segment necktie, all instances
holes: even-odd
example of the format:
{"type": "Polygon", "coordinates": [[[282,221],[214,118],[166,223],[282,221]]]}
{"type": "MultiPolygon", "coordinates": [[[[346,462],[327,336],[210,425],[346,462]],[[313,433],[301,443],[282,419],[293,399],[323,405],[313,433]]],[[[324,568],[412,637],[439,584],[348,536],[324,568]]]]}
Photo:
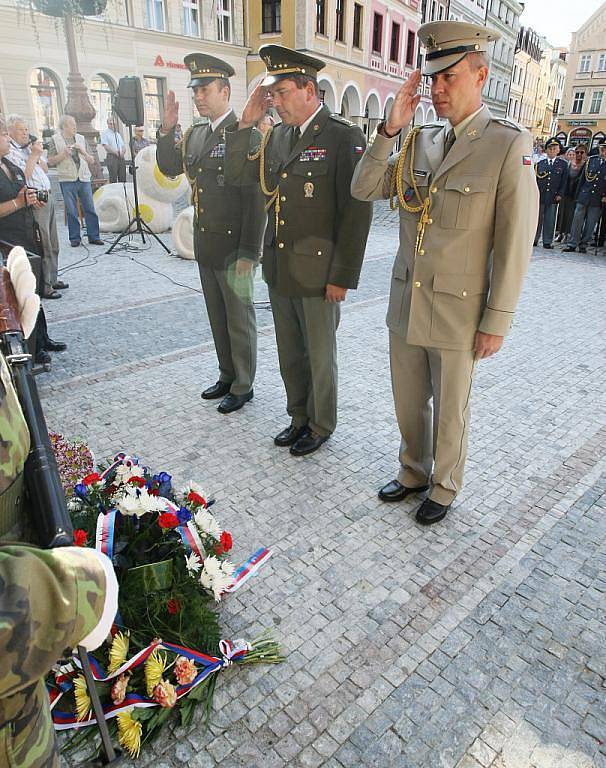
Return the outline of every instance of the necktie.
{"type": "Polygon", "coordinates": [[[290,147],[291,151],[293,150],[300,137],[301,133],[300,132],[300,128],[297,126],[295,126],[292,131],[291,140],[291,145],[290,147]]]}
{"type": "Polygon", "coordinates": [[[452,147],[456,139],[456,135],[454,129],[451,128],[446,135],[444,146],[444,159],[452,147]]]}

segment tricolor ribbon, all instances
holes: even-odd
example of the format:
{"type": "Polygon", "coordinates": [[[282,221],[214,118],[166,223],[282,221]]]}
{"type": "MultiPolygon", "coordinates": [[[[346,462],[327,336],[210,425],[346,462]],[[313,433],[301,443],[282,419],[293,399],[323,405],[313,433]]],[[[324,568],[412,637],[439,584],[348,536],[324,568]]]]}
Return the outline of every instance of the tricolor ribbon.
{"type": "Polygon", "coordinates": [[[97,519],[95,548],[105,554],[110,560],[113,556],[114,540],[115,534],[117,510],[113,509],[105,513],[100,513],[97,519]]]}
{"type": "Polygon", "coordinates": [[[224,591],[227,593],[234,592],[242,586],[250,577],[254,575],[257,571],[271,556],[272,552],[267,547],[262,547],[255,552],[249,559],[235,570],[234,575],[234,579],[230,586],[224,591]]]}

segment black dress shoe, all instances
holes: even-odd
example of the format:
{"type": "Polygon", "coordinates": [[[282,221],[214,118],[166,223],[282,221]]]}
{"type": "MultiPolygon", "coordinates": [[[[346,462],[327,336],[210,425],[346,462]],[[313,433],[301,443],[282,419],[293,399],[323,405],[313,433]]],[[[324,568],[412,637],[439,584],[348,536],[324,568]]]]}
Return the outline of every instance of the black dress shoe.
{"type": "Polygon", "coordinates": [[[572,246],[567,246],[563,248],[563,252],[574,252],[576,251],[576,247],[572,246]]]}
{"type": "Polygon", "coordinates": [[[240,395],[236,395],[232,393],[228,393],[221,402],[217,409],[220,413],[225,414],[236,411],[243,407],[244,404],[253,398],[253,389],[247,393],[240,395]]]}
{"type": "Polygon", "coordinates": [[[428,498],[425,499],[417,510],[416,515],[416,521],[423,525],[430,525],[441,521],[446,515],[451,505],[442,505],[428,498]]]}
{"type": "Polygon", "coordinates": [[[50,366],[52,362],[50,354],[45,350],[39,350],[36,354],[34,359],[35,365],[46,366],[46,365],[50,366]]]}
{"type": "Polygon", "coordinates": [[[297,426],[292,423],[277,435],[274,437],[274,444],[280,447],[285,447],[293,445],[298,439],[304,436],[309,432],[309,428],[307,425],[297,426]]]}
{"type": "Polygon", "coordinates": [[[587,248],[584,246],[579,246],[579,253],[584,254],[588,253],[587,252],[587,248]]]}
{"type": "Polygon", "coordinates": [[[99,239],[89,239],[89,244],[92,245],[103,245],[105,244],[103,240],[99,239]]]}
{"type": "Polygon", "coordinates": [[[543,247],[545,249],[553,249],[553,245],[551,244],[544,244],[543,247]]]}
{"type": "Polygon", "coordinates": [[[47,338],[44,344],[44,349],[49,352],[59,352],[67,350],[67,343],[55,341],[49,338],[47,338]]]}
{"type": "Polygon", "coordinates": [[[423,492],[427,490],[429,486],[427,485],[416,487],[406,487],[396,480],[393,480],[388,483],[379,490],[378,496],[382,501],[391,502],[399,502],[409,495],[423,492]]]}
{"type": "Polygon", "coordinates": [[[69,288],[69,284],[62,281],[58,281],[53,284],[53,288],[56,289],[61,290],[69,288]]]}
{"type": "Polygon", "coordinates": [[[45,299],[58,299],[62,298],[62,294],[59,292],[55,290],[51,290],[44,293],[43,292],[42,298],[45,299]]]}
{"type": "Polygon", "coordinates": [[[71,247],[78,247],[81,245],[81,241],[79,240],[70,240],[70,243],[71,247]]]}
{"type": "Polygon", "coordinates": [[[320,435],[309,429],[304,435],[298,438],[290,448],[290,453],[294,456],[303,456],[311,453],[317,450],[323,443],[327,441],[329,436],[320,435]]]}
{"type": "Polygon", "coordinates": [[[204,390],[201,394],[201,399],[216,399],[225,397],[230,392],[231,384],[223,381],[218,381],[213,385],[204,390]]]}

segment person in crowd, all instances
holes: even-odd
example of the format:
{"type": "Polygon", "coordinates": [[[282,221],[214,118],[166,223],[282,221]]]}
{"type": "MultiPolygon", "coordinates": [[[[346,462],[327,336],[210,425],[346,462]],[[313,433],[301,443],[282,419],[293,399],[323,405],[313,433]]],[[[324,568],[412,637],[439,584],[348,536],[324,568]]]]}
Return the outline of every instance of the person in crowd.
{"type": "Polygon", "coordinates": [[[133,139],[133,158],[143,149],[148,146],[152,143],[144,136],[144,126],[136,126],[133,139]]]}
{"type": "Polygon", "coordinates": [[[567,246],[562,250],[566,252],[574,252],[578,246],[579,253],[586,253],[588,244],[592,239],[601,216],[602,206],[606,201],[606,139],[602,139],[599,145],[599,155],[588,158],[579,177],[574,215],[570,235],[567,246]]]}
{"type": "Polygon", "coordinates": [[[202,392],[201,397],[206,400],[220,399],[219,412],[225,414],[237,411],[253,398],[253,387],[257,358],[257,336],[253,285],[255,270],[260,256],[265,220],[263,196],[252,174],[248,184],[236,187],[226,181],[225,132],[231,126],[237,124],[237,117],[230,104],[231,88],[229,78],[236,74],[230,64],[215,57],[193,52],[183,60],[191,74],[190,86],[193,90],[194,101],[200,116],[208,118],[208,123],[197,122],[187,131],[181,144],[175,144],[174,132],[178,123],[178,106],[173,91],[169,92],[157,141],[157,164],[163,173],[173,176],[185,171],[192,188],[192,197],[195,208],[194,231],[194,249],[219,366],[219,380],[202,392]]]}
{"type": "Polygon", "coordinates": [[[476,362],[498,352],[511,325],[531,254],[538,213],[538,192],[531,160],[532,142],[530,134],[515,123],[493,117],[481,100],[489,69],[488,44],[501,36],[496,30],[471,23],[445,21],[423,24],[417,34],[426,51],[425,73],[431,80],[431,97],[438,116],[449,123],[424,125],[410,131],[399,154],[391,156],[399,134],[410,125],[420,99],[421,71],[415,71],[398,91],[388,118],[380,124],[353,176],[352,193],[360,199],[371,200],[391,197],[394,183],[400,208],[400,245],[393,269],[387,321],[389,332],[393,394],[401,436],[399,476],[380,489],[378,498],[392,503],[429,489],[429,494],[416,510],[416,520],[425,526],[443,520],[462,485],[467,449],[472,381],[476,362]]]}
{"type": "MultiPolygon", "coordinates": [[[[42,293],[42,275],[40,254],[41,244],[33,212],[46,204],[39,200],[37,190],[28,188],[24,172],[7,158],[11,148],[11,141],[4,118],[0,115],[0,240],[3,245],[3,252],[15,245],[21,245],[28,253],[36,279],[38,293],[42,293]]],[[[46,365],[50,364],[50,352],[58,352],[67,349],[66,343],[49,339],[44,311],[41,309],[35,329],[32,335],[34,342],[33,354],[36,363],[46,365]]]]}
{"type": "Polygon", "coordinates": [[[272,44],[262,46],[258,53],[266,65],[266,75],[248,99],[238,126],[227,131],[227,175],[238,182],[253,168],[266,197],[267,220],[263,257],[263,274],[268,286],[275,327],[281,375],[284,381],[291,424],[273,438],[276,446],[289,446],[292,456],[304,456],[317,450],[332,434],[337,424],[337,353],[336,336],[340,315],[340,305],[349,290],[357,287],[372,216],[372,204],[353,199],[350,189],[351,177],[366,145],[362,129],[330,111],[320,100],[317,75],[326,63],[299,51],[272,44]],[[283,122],[265,135],[260,152],[249,155],[250,132],[264,117],[271,103],[283,122]]]}
{"type": "Polygon", "coordinates": [[[561,145],[557,138],[553,137],[546,142],[545,146],[547,157],[535,165],[535,173],[540,199],[538,223],[534,243],[536,247],[542,232],[543,248],[552,250],[557,208],[561,201],[565,191],[568,175],[568,165],[564,159],[559,157],[561,150],[561,145]]]}
{"type": "Polygon", "coordinates": [[[56,223],[55,206],[47,166],[43,157],[44,149],[42,141],[31,136],[25,119],[21,115],[12,114],[7,117],[8,132],[11,139],[11,148],[7,158],[20,168],[24,173],[28,187],[41,192],[47,204],[33,207],[33,214],[39,228],[42,245],[42,255],[43,298],[52,299],[62,298],[59,290],[68,289],[68,284],[58,279],[58,258],[60,249],[56,223]]]}
{"type": "Polygon", "coordinates": [[[106,165],[108,169],[110,183],[120,182],[123,183],[126,181],[126,164],[125,160],[126,150],[126,145],[121,135],[117,129],[116,122],[114,118],[110,116],[107,120],[107,128],[102,131],[100,137],[100,142],[105,150],[106,154],[106,165]]]}
{"type": "Polygon", "coordinates": [[[539,138],[536,138],[533,145],[532,158],[533,165],[535,165],[542,160],[546,158],[546,155],[543,143],[539,138]]]}
{"type": "Polygon", "coordinates": [[[99,221],[94,205],[89,164],[93,162],[92,156],[87,152],[85,138],[76,132],[76,121],[71,115],[63,115],[59,121],[59,131],[53,135],[49,143],[48,156],[48,165],[57,168],[58,175],[66,209],[70,245],[77,248],[81,243],[80,222],[78,212],[78,202],[83,212],[86,224],[86,231],[89,243],[93,245],[103,245],[99,232],[99,221]]]}
{"type": "Polygon", "coordinates": [[[570,234],[574,212],[578,184],[584,169],[584,164],[587,158],[587,149],[585,145],[581,144],[567,150],[566,155],[569,164],[568,169],[568,176],[566,186],[558,210],[558,221],[557,228],[559,233],[556,239],[557,242],[567,243],[570,234]]]}
{"type": "Polygon", "coordinates": [[[180,123],[177,123],[174,128],[174,139],[175,143],[179,143],[183,138],[183,133],[182,128],[180,123]]]}

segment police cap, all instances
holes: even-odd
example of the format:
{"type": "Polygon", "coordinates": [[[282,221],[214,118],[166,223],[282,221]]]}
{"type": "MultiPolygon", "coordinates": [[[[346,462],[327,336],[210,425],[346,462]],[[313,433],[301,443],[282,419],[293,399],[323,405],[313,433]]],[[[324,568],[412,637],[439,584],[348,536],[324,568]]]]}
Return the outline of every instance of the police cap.
{"type": "Polygon", "coordinates": [[[489,42],[497,40],[502,36],[498,31],[472,23],[453,21],[437,21],[424,24],[419,28],[417,33],[420,40],[426,49],[424,75],[432,75],[453,66],[463,59],[468,53],[479,52],[487,52],[489,42]]]}
{"type": "Polygon", "coordinates": [[[235,74],[234,68],[226,62],[213,56],[201,53],[191,53],[184,57],[184,63],[190,71],[191,80],[187,87],[201,86],[206,85],[214,80],[218,79],[227,80],[235,74]]]}
{"type": "Polygon", "coordinates": [[[269,44],[262,46],[259,50],[259,54],[266,66],[266,74],[261,84],[265,86],[271,85],[284,78],[291,77],[295,74],[300,74],[317,80],[317,73],[325,67],[325,62],[319,59],[281,45],[269,44]]]}

